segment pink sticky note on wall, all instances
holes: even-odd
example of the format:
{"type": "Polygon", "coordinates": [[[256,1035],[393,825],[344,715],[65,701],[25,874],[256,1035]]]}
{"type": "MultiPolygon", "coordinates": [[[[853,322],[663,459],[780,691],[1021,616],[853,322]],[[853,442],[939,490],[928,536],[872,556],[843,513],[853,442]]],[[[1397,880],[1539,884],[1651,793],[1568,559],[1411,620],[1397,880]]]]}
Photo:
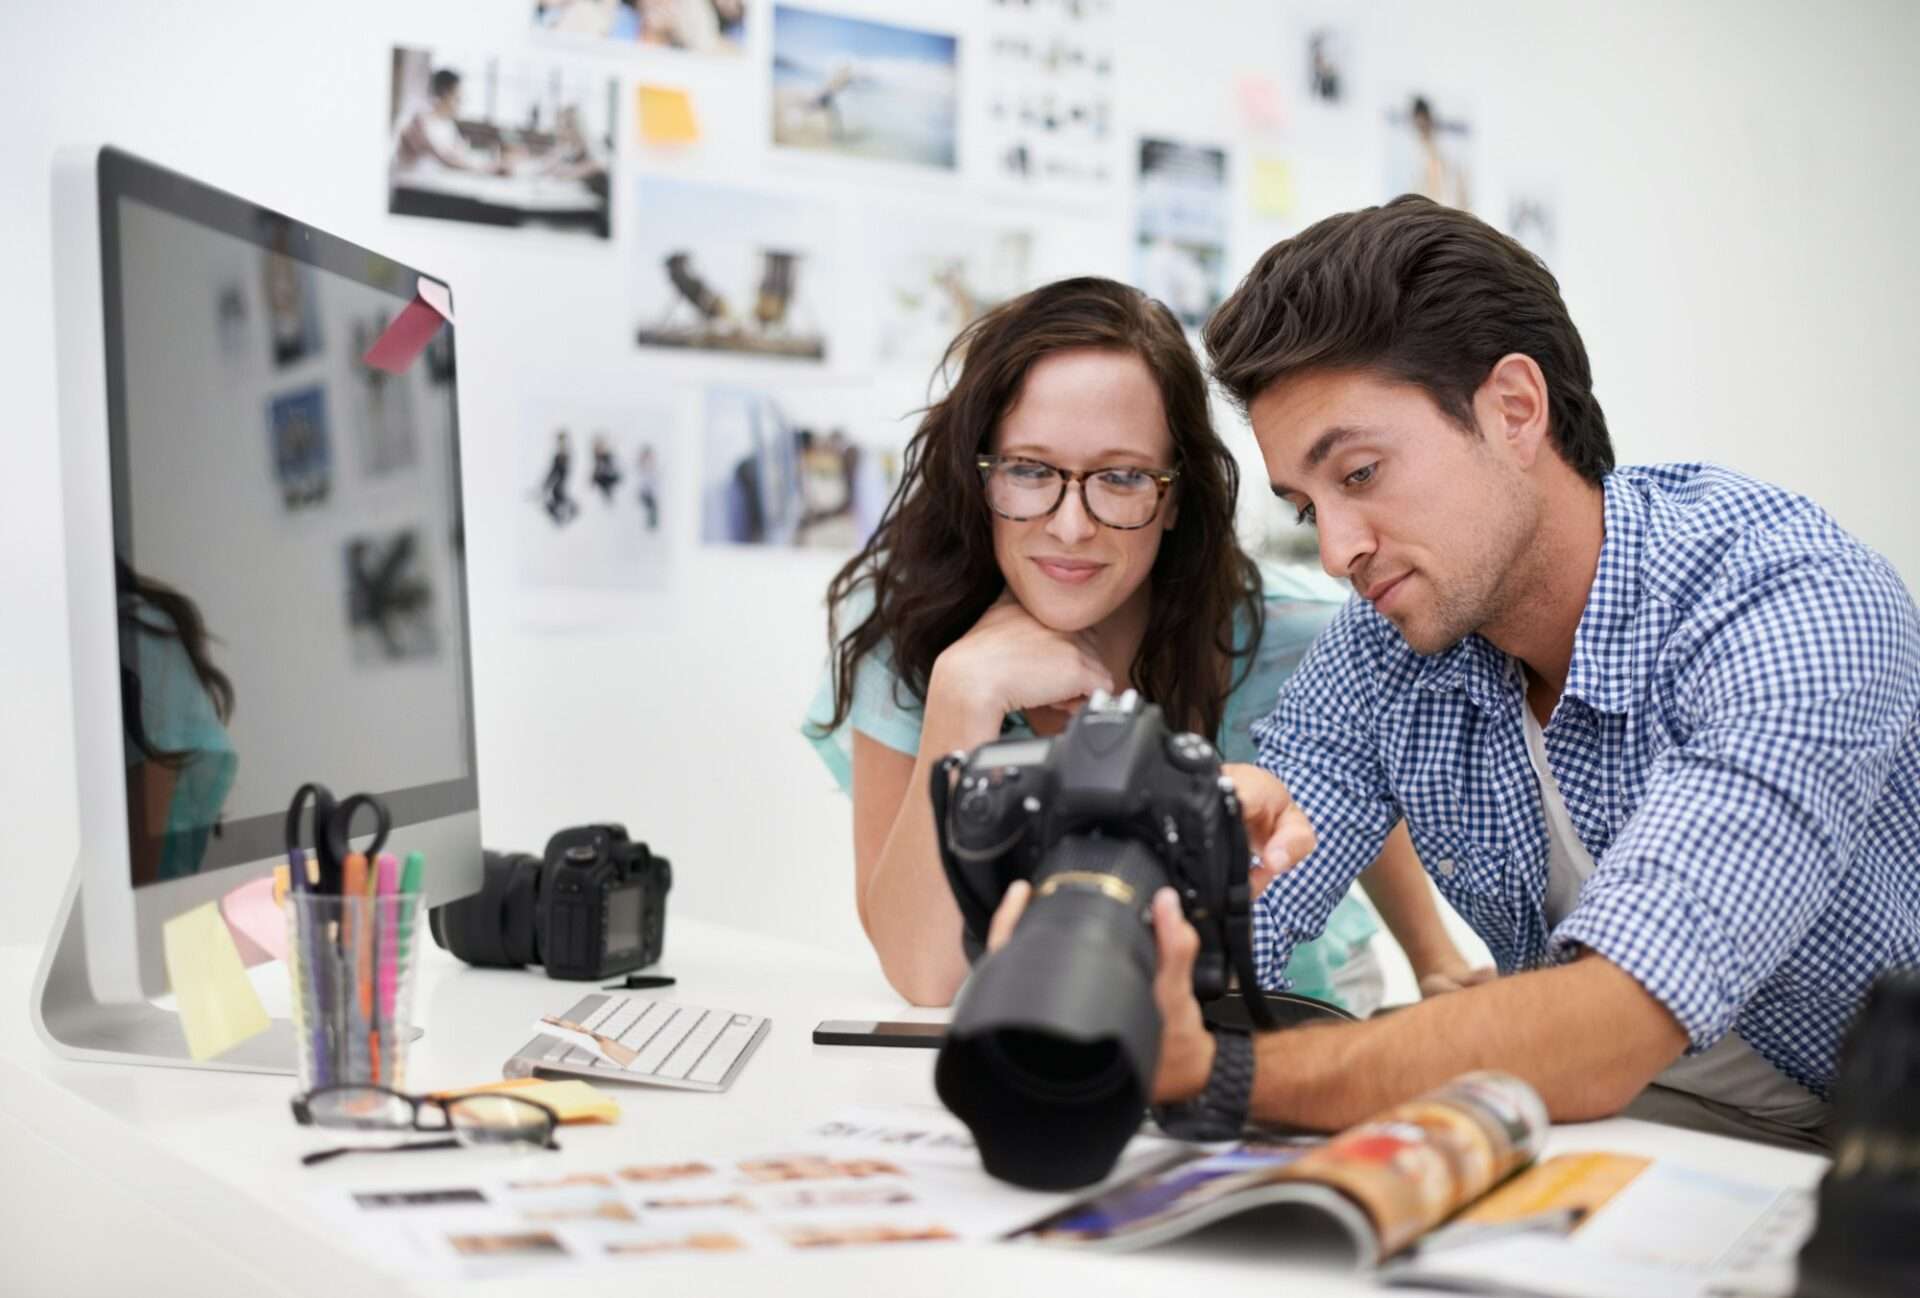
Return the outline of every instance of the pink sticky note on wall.
{"type": "Polygon", "coordinates": [[[228,893],[220,902],[220,912],[234,936],[235,942],[244,963],[250,966],[272,960],[285,960],[287,952],[286,920],[273,895],[274,880],[270,875],[244,884],[228,893]]]}
{"type": "Polygon", "coordinates": [[[421,276],[417,282],[416,295],[393,321],[363,356],[364,363],[391,374],[404,373],[443,325],[453,323],[449,292],[445,286],[421,276]]]}

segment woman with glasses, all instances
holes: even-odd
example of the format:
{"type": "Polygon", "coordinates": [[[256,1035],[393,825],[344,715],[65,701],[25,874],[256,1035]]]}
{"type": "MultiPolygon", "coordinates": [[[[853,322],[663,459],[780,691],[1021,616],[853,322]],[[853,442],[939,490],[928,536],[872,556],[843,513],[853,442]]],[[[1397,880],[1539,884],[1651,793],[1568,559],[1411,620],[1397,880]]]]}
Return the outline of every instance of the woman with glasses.
{"type": "MultiPolygon", "coordinates": [[[[908,448],[896,497],[866,545],[828,587],[830,666],[805,730],[853,801],[857,910],[891,985],[913,1004],[948,1004],[966,974],[959,913],[940,865],[927,784],[942,756],[1011,734],[1057,735],[1092,691],[1134,689],[1163,709],[1169,724],[1214,737],[1227,761],[1252,761],[1249,725],[1272,708],[1280,685],[1339,604],[1302,582],[1262,573],[1233,532],[1238,466],[1211,426],[1206,381],[1177,322],[1163,305],[1116,281],[1081,277],[1045,286],[992,310],[951,343],[940,371],[956,372],[949,392],[930,406],[908,448]]],[[[1362,880],[1428,989],[1476,979],[1444,933],[1404,828],[1362,880]]],[[[1365,945],[1377,929],[1362,902],[1347,896],[1318,940],[1297,945],[1287,971],[1295,989],[1365,1015],[1379,1003],[1381,976],[1365,945]]]]}

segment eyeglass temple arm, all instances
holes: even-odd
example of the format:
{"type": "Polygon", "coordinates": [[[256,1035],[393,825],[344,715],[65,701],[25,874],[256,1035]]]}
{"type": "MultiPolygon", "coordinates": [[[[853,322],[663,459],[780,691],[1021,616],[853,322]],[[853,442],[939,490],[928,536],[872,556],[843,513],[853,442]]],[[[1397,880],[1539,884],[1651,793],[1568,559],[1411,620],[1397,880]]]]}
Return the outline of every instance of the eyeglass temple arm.
{"type": "Polygon", "coordinates": [[[312,1152],[302,1156],[302,1165],[312,1166],[345,1154],[357,1153],[402,1152],[455,1148],[459,1148],[461,1142],[453,1138],[437,1140],[406,1142],[388,1145],[371,1145],[339,1146],[312,1152]]]}

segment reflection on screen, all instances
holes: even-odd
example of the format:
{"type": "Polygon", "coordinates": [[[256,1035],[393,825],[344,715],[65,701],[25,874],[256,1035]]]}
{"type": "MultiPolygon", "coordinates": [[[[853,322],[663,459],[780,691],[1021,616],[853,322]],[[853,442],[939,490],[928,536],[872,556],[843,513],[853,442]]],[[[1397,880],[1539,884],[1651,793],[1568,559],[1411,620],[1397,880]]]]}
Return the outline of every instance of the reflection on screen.
{"type": "Polygon", "coordinates": [[[308,781],[383,794],[470,777],[464,652],[457,586],[457,492],[450,351],[433,349],[403,375],[384,375],[359,359],[406,302],[401,290],[376,288],[125,197],[119,207],[124,396],[123,480],[115,484],[123,529],[118,568],[128,800],[136,884],[260,858],[259,840],[235,842],[230,826],[282,812],[296,786],[308,781]]]}

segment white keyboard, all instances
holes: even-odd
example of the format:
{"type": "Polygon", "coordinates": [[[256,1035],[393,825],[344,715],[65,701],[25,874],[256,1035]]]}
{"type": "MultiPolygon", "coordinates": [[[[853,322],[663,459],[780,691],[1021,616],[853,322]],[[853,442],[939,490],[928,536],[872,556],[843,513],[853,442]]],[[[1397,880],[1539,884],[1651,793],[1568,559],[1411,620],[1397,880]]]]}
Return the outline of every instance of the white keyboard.
{"type": "Polygon", "coordinates": [[[631,1064],[624,1067],[558,1035],[538,1034],[509,1060],[504,1071],[507,1077],[560,1073],[598,1080],[622,1081],[717,1093],[726,1089],[771,1026],[766,1017],[603,991],[585,996],[558,1017],[638,1052],[631,1064]]]}

